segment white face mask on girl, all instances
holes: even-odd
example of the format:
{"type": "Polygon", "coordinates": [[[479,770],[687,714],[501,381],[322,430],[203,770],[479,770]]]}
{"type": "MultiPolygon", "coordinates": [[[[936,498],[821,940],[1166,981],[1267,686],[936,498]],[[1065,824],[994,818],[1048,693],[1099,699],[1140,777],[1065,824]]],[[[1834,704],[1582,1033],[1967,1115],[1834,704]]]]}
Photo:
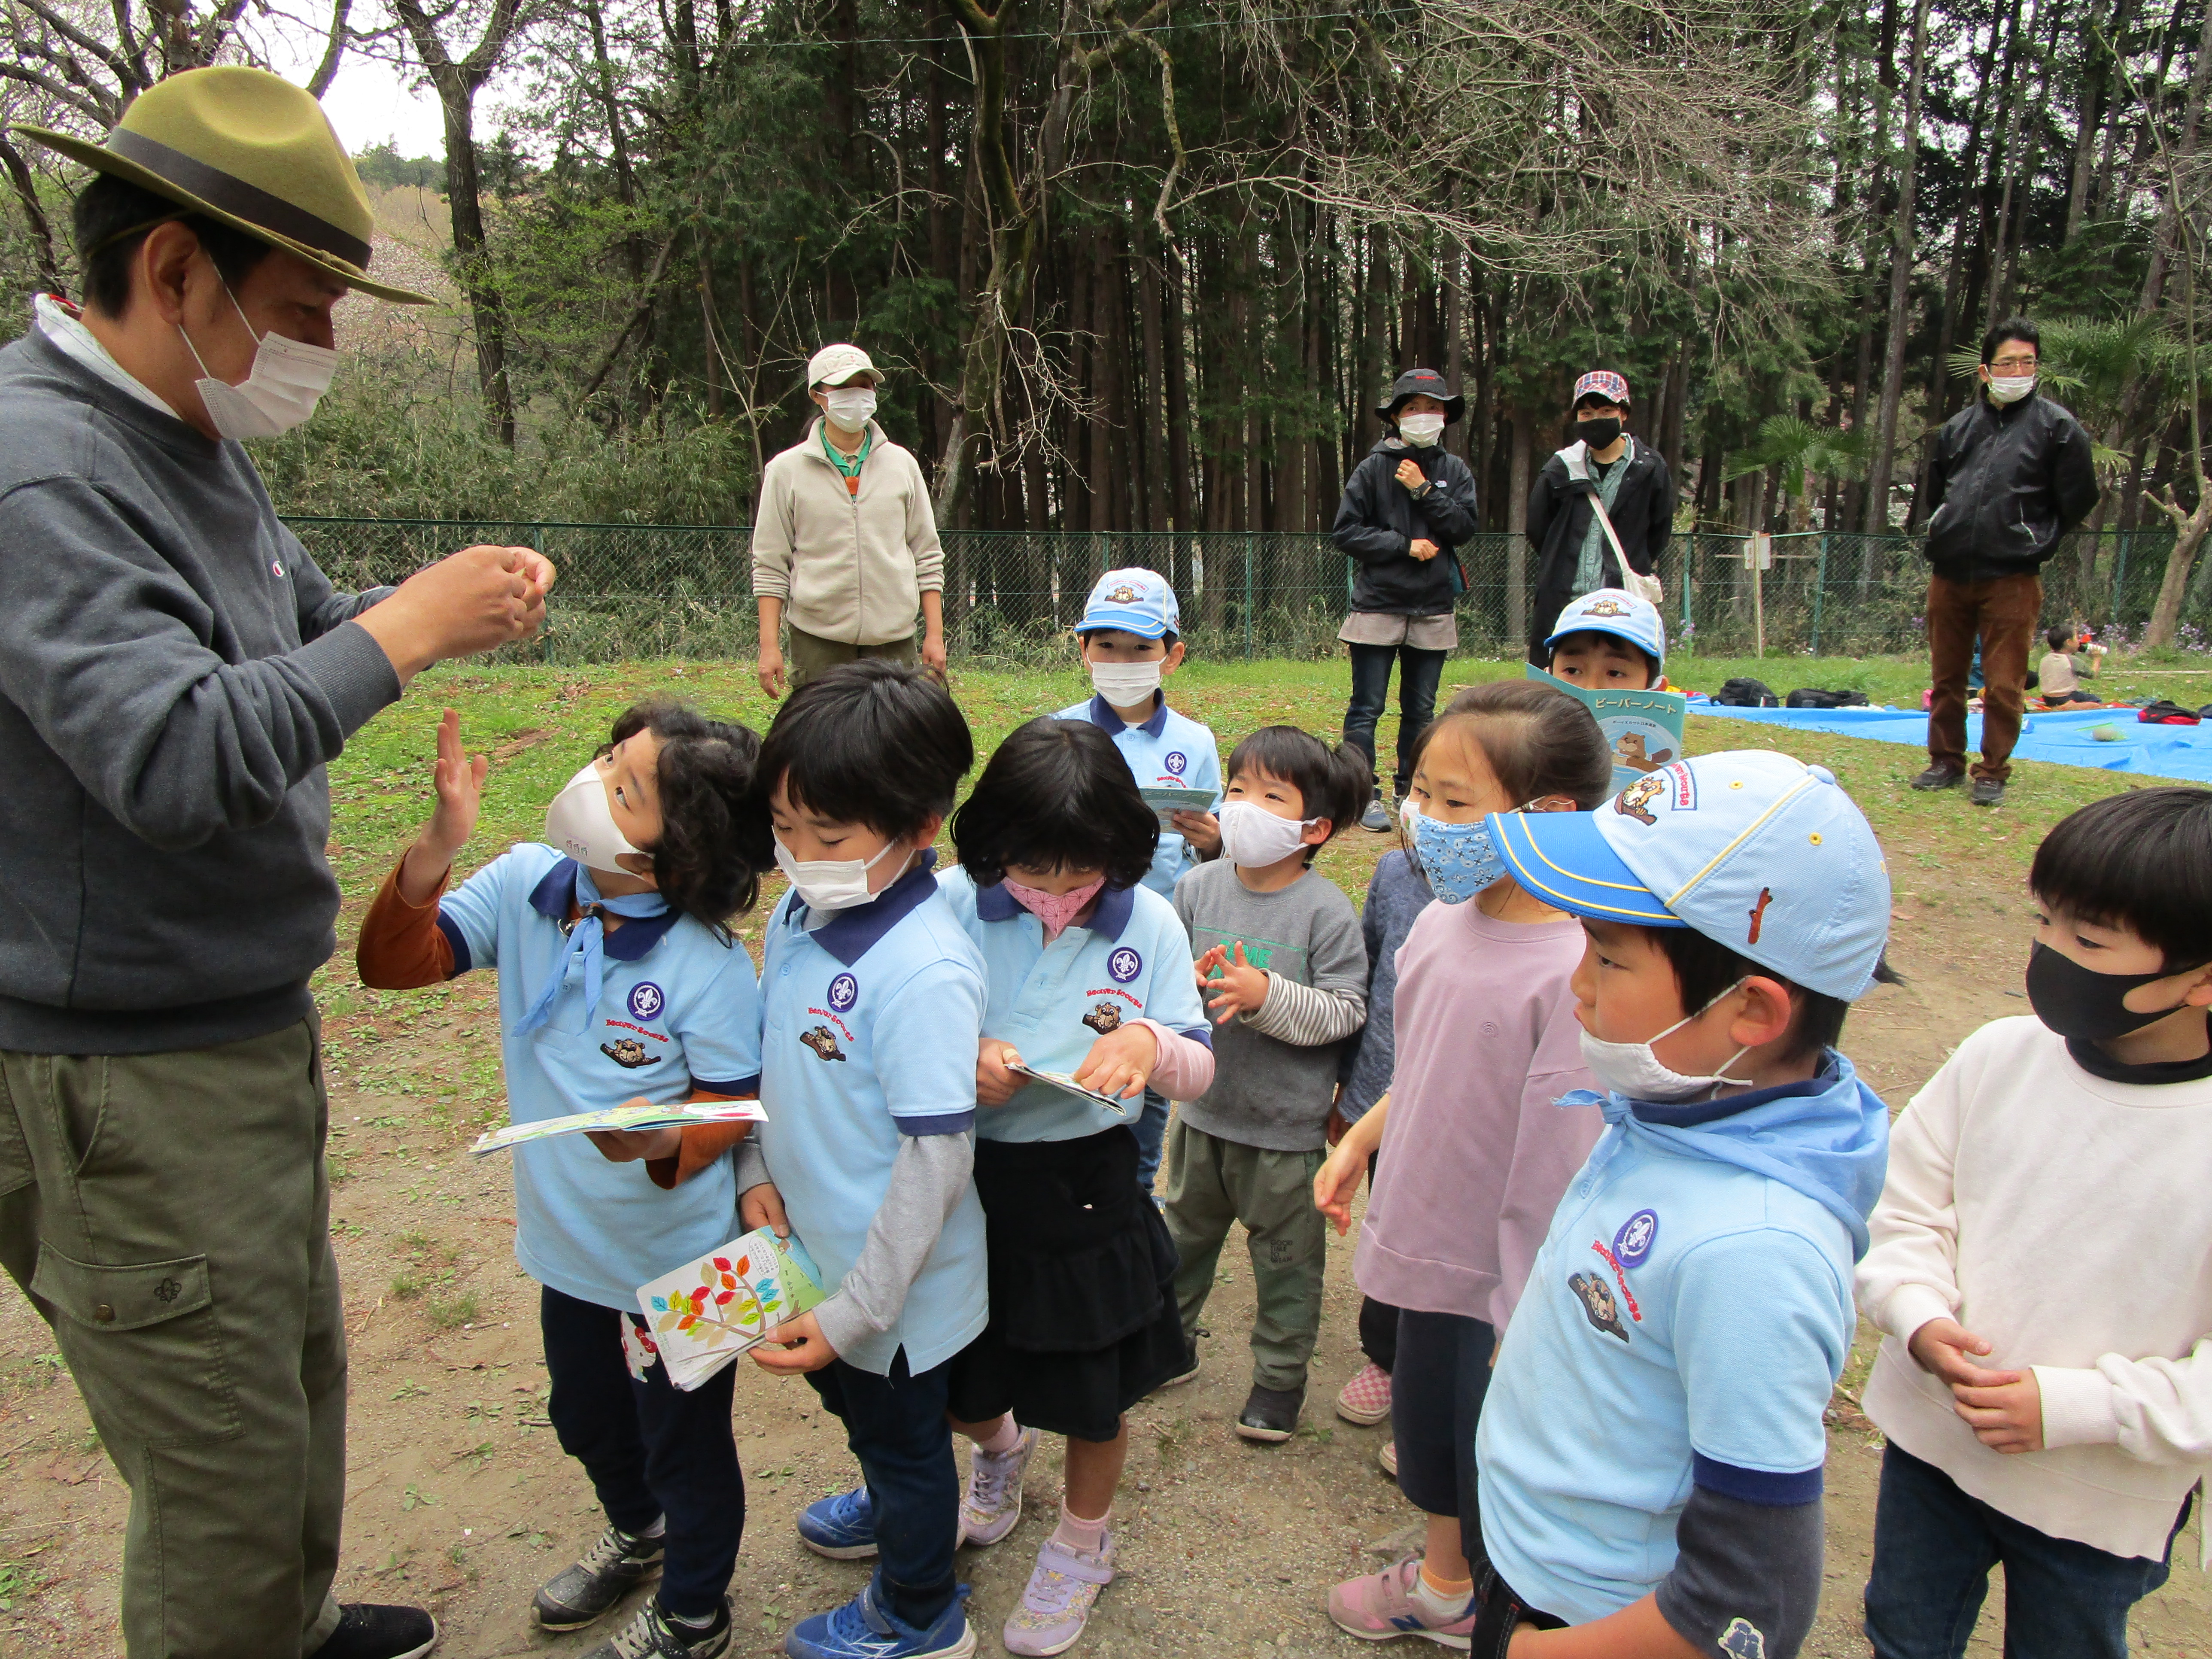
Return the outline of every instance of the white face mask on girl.
{"type": "Polygon", "coordinates": [[[629,842],[616,822],[598,761],[588,761],[567,782],[549,805],[544,819],[545,841],[570,858],[591,868],[619,874],[629,874],[617,860],[623,854],[644,855],[646,851],[629,842]]]}
{"type": "Polygon", "coordinates": [[[1748,1051],[1748,1045],[1740,1048],[1711,1076],[1691,1076],[1675,1073],[1656,1057],[1653,1044],[1689,1024],[1742,984],[1739,980],[1704,1006],[1643,1042],[1615,1042],[1601,1040],[1584,1028],[1578,1035],[1582,1059],[1601,1088],[1631,1100],[1660,1103],[1681,1103],[1708,1096],[1723,1085],[1749,1086],[1750,1080],[1728,1078],[1723,1073],[1748,1051]]]}
{"type": "Polygon", "coordinates": [[[1301,849],[1304,830],[1317,820],[1295,820],[1280,817],[1256,802],[1233,800],[1224,803],[1218,812],[1223,854],[1231,863],[1243,867],[1262,867],[1280,862],[1301,849]]]}
{"type": "MultiPolygon", "coordinates": [[[[278,436],[307,420],[332,381],[338,360],[337,352],[272,333],[257,336],[257,349],[248,378],[235,386],[211,376],[181,323],[178,327],[203,374],[195,383],[206,411],[219,436],[228,440],[278,436]]],[[[224,290],[251,336],[252,326],[226,284],[224,290]]]]}
{"type": "Polygon", "coordinates": [[[825,389],[826,414],[829,420],[844,432],[853,434],[863,431],[878,407],[877,395],[872,388],[863,386],[842,386],[825,389]]]}
{"type": "Polygon", "coordinates": [[[799,860],[778,836],[775,838],[775,860],[801,901],[815,912],[836,912],[868,903],[879,895],[869,889],[868,873],[898,842],[887,842],[868,859],[799,860]]]}
{"type": "Polygon", "coordinates": [[[1160,687],[1163,675],[1163,659],[1135,662],[1092,662],[1089,668],[1095,691],[1111,706],[1126,708],[1150,700],[1160,687]]]}

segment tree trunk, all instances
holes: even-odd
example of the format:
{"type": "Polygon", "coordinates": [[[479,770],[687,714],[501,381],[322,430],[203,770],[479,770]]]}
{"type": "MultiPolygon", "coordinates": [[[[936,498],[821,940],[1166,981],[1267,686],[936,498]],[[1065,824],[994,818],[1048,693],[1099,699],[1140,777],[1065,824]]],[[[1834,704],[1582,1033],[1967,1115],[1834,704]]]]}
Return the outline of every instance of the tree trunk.
{"type": "Polygon", "coordinates": [[[1509,411],[1511,426],[1506,525],[1508,533],[1504,605],[1506,639],[1526,646],[1528,635],[1528,550],[1526,534],[1528,503],[1534,481],[1533,419],[1527,410],[1516,408],[1509,411]]]}
{"type": "Polygon", "coordinates": [[[63,291],[52,232],[38,197],[35,179],[21,153],[0,133],[0,167],[3,165],[23,211],[31,236],[40,283],[43,289],[58,295],[63,291]]]}
{"type": "Polygon", "coordinates": [[[1908,299],[1915,240],[1914,210],[1922,95],[1925,77],[1925,42],[1929,0],[1916,0],[1910,37],[1908,79],[1901,135],[1902,155],[1893,231],[1885,358],[1864,527],[1869,534],[1888,530],[1888,502],[1906,344],[1908,299]]]}

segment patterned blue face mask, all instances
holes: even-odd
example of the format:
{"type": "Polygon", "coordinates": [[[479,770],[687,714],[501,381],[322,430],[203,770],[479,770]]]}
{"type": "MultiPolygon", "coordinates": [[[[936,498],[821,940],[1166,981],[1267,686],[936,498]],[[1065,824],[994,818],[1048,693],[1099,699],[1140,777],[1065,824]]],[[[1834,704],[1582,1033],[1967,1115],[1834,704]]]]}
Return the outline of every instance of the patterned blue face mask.
{"type": "Polygon", "coordinates": [[[1437,900],[1449,905],[1463,902],[1505,876],[1508,869],[1483,819],[1463,823],[1443,823],[1420,813],[1409,798],[1401,810],[1403,820],[1410,832],[1415,858],[1437,900]]]}

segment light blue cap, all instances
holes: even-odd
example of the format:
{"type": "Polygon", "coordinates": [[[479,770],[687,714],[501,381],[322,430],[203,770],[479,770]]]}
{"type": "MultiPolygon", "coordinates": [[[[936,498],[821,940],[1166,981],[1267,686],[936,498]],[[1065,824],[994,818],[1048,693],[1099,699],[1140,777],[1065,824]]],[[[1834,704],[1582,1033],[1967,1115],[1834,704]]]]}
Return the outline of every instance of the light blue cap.
{"type": "Polygon", "coordinates": [[[1747,750],[1704,755],[1650,772],[1593,812],[1492,814],[1487,822],[1516,882],[1538,898],[1577,915],[1650,927],[1692,928],[1796,984],[1850,1001],[1869,987],[1887,939],[1892,893],[1882,850],[1864,817],[1828,770],[1773,751],[1747,750]]]}
{"type": "Polygon", "coordinates": [[[1107,572],[1090,592],[1077,632],[1085,633],[1099,629],[1119,629],[1148,639],[1158,638],[1170,632],[1179,633],[1179,607],[1176,594],[1166,579],[1149,568],[1132,568],[1107,572]]]}
{"type": "Polygon", "coordinates": [[[1578,598],[1563,609],[1546,644],[1547,649],[1553,648],[1563,636],[1577,632],[1600,632],[1617,636],[1640,648],[1662,668],[1667,650],[1664,623],[1656,605],[1620,589],[1601,588],[1578,598]]]}

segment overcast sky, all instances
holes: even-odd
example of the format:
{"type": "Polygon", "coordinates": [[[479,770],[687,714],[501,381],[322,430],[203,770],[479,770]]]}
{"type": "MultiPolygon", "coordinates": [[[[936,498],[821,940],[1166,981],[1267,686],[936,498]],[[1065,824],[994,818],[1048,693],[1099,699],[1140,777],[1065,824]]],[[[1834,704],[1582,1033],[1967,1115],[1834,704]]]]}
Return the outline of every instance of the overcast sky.
{"type": "MultiPolygon", "coordinates": [[[[412,78],[392,64],[349,52],[322,102],[336,131],[350,153],[391,139],[403,155],[442,157],[444,148],[441,112],[435,98],[425,87],[417,92],[408,84],[412,78]]],[[[273,30],[263,41],[273,68],[295,82],[306,83],[320,61],[322,40],[300,39],[285,30],[273,30]]],[[[488,136],[501,88],[496,79],[477,97],[478,136],[488,136]]]]}

